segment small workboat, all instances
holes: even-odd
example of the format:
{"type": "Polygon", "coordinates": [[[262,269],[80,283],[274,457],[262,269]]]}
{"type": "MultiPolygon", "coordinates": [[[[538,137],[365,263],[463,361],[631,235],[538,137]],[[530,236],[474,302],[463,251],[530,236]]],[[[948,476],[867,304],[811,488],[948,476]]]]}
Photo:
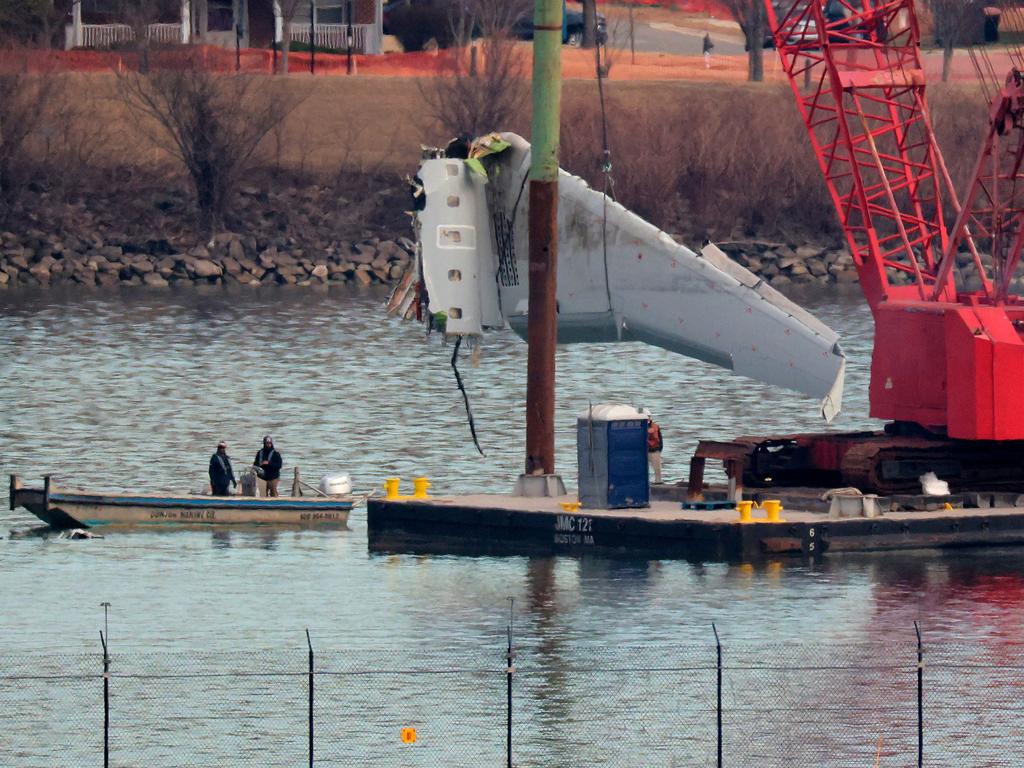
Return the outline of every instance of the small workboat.
{"type": "Polygon", "coordinates": [[[309,496],[272,497],[110,493],[59,489],[46,477],[42,488],[26,488],[18,476],[10,475],[10,509],[23,507],[47,524],[57,529],[84,528],[106,525],[182,524],[191,525],[252,525],[256,524],[311,527],[342,527],[346,525],[350,511],[358,500],[350,496],[309,496]]]}

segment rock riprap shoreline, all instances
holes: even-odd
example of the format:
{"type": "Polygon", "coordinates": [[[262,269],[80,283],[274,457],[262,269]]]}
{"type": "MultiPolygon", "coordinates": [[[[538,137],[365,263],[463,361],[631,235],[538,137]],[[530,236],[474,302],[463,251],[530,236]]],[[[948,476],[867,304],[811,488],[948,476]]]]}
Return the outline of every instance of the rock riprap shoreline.
{"type": "Polygon", "coordinates": [[[70,285],[109,287],[121,285],[141,285],[161,287],[182,283],[207,284],[275,285],[357,284],[388,283],[400,277],[410,262],[414,244],[406,238],[384,239],[373,237],[360,242],[339,244],[317,252],[300,248],[280,250],[276,246],[262,247],[255,237],[228,232],[218,234],[207,244],[179,251],[164,239],[120,243],[86,242],[68,243],[41,233],[20,236],[4,231],[0,236],[0,286],[10,288],[70,285]]]}
{"type": "MultiPolygon", "coordinates": [[[[765,280],[772,286],[783,291],[791,287],[837,284],[842,285],[857,284],[859,280],[852,256],[845,246],[792,245],[754,241],[719,243],[719,248],[728,254],[730,258],[765,280]]],[[[981,291],[982,282],[971,254],[965,250],[957,253],[956,268],[957,283],[962,291],[981,291]]],[[[915,281],[911,273],[888,268],[889,278],[894,285],[910,285],[915,281]]],[[[1016,294],[1024,294],[1024,270],[1018,270],[1017,276],[1011,281],[1011,291],[1016,294]]]]}
{"type": "Polygon", "coordinates": [[[854,284],[859,282],[853,259],[848,250],[843,247],[825,247],[805,244],[801,245],[752,241],[718,243],[718,247],[734,261],[765,280],[774,287],[783,290],[790,286],[840,284],[854,284]]]}
{"type": "MultiPolygon", "coordinates": [[[[164,287],[174,284],[237,284],[255,286],[391,283],[399,278],[411,261],[415,243],[403,236],[371,237],[358,242],[342,243],[322,249],[296,247],[285,251],[277,246],[262,247],[255,237],[229,232],[219,233],[207,244],[180,250],[162,238],[141,241],[121,240],[116,243],[98,241],[70,243],[37,231],[23,236],[4,231],[0,235],[0,288],[54,287],[64,285],[111,287],[121,285],[164,287]]],[[[720,247],[735,261],[780,289],[801,285],[854,284],[858,280],[851,255],[844,249],[831,249],[818,246],[750,243],[724,243],[720,247]]]]}
{"type": "MultiPolygon", "coordinates": [[[[373,178],[356,185],[274,184],[256,179],[241,186],[234,199],[230,221],[225,230],[210,238],[196,236],[189,192],[180,185],[161,186],[152,181],[133,185],[97,185],[87,194],[62,196],[29,187],[0,228],[0,291],[61,287],[104,288],[127,286],[247,285],[264,286],[343,284],[365,285],[396,282],[411,262],[415,248],[406,208],[409,203],[406,187],[390,178],[373,178]]],[[[858,280],[851,254],[833,237],[823,245],[795,233],[773,242],[754,233],[747,239],[735,237],[716,243],[729,257],[779,289],[851,284],[858,280]]],[[[702,236],[690,232],[675,238],[697,251],[702,236]]]]}
{"type": "MultiPolygon", "coordinates": [[[[341,196],[332,187],[284,185],[278,192],[257,185],[243,186],[236,198],[231,231],[223,231],[208,240],[189,233],[191,215],[186,191],[180,188],[101,189],[84,198],[62,203],[36,192],[0,228],[0,291],[32,288],[144,286],[163,288],[173,285],[235,285],[262,286],[342,284],[366,285],[396,282],[411,262],[415,248],[405,210],[408,200],[404,187],[386,179],[375,194],[341,196]]],[[[730,258],[779,290],[854,286],[859,280],[851,253],[836,235],[802,236],[796,233],[772,241],[752,232],[745,240],[738,232],[715,243],[730,258]]],[[[967,290],[979,289],[981,282],[969,253],[957,255],[957,280],[967,290]]],[[[675,240],[697,251],[702,235],[675,235],[675,240]]],[[[891,271],[890,278],[897,285],[913,282],[910,273],[891,271]]],[[[1024,274],[1012,280],[1013,293],[1024,293],[1024,274]]]]}

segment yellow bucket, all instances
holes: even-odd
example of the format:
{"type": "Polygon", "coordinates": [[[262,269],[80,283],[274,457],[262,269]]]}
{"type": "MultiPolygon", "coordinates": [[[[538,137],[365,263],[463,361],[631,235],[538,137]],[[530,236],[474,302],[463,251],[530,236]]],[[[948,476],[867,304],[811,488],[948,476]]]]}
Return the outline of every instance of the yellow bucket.
{"type": "Polygon", "coordinates": [[[581,506],[581,502],[577,501],[571,501],[569,502],[559,502],[559,505],[563,511],[571,513],[578,511],[581,506]]]}

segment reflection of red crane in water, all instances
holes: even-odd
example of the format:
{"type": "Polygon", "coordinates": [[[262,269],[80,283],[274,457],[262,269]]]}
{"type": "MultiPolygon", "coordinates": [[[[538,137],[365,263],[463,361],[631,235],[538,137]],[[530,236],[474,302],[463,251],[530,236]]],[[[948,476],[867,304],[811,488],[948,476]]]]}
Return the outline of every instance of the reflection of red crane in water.
{"type": "Polygon", "coordinates": [[[876,322],[870,389],[870,416],[890,421],[885,434],[809,435],[742,439],[737,442],[748,450],[748,481],[837,482],[882,490],[916,486],[919,474],[933,469],[960,488],[1024,482],[1024,302],[1008,291],[1024,245],[1024,57],[1010,54],[1016,64],[992,101],[989,126],[963,203],[957,197],[930,124],[919,46],[919,30],[912,0],[765,0],[773,35],[876,322]],[[981,280],[974,291],[957,285],[957,256],[973,260],[981,280]]]}
{"type": "Polygon", "coordinates": [[[975,644],[971,653],[1005,663],[1018,663],[1024,645],[1019,629],[1024,623],[1024,577],[1015,558],[1009,555],[986,554],[983,558],[952,558],[936,561],[932,558],[912,558],[901,561],[879,561],[871,573],[872,591],[872,607],[869,631],[880,636],[902,636],[908,642],[913,638],[912,622],[922,618],[927,645],[967,642],[975,644]]]}

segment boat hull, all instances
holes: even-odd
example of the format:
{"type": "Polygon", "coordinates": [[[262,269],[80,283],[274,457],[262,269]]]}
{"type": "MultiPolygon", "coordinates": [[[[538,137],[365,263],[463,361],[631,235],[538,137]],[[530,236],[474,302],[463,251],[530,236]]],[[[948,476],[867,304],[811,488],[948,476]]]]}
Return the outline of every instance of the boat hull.
{"type": "Polygon", "coordinates": [[[345,527],[354,502],[346,497],[240,497],[175,496],[154,494],[110,494],[57,490],[48,483],[41,489],[25,488],[16,477],[11,477],[10,508],[23,507],[53,528],[82,528],[110,525],[266,525],[312,527],[345,527]]]}

